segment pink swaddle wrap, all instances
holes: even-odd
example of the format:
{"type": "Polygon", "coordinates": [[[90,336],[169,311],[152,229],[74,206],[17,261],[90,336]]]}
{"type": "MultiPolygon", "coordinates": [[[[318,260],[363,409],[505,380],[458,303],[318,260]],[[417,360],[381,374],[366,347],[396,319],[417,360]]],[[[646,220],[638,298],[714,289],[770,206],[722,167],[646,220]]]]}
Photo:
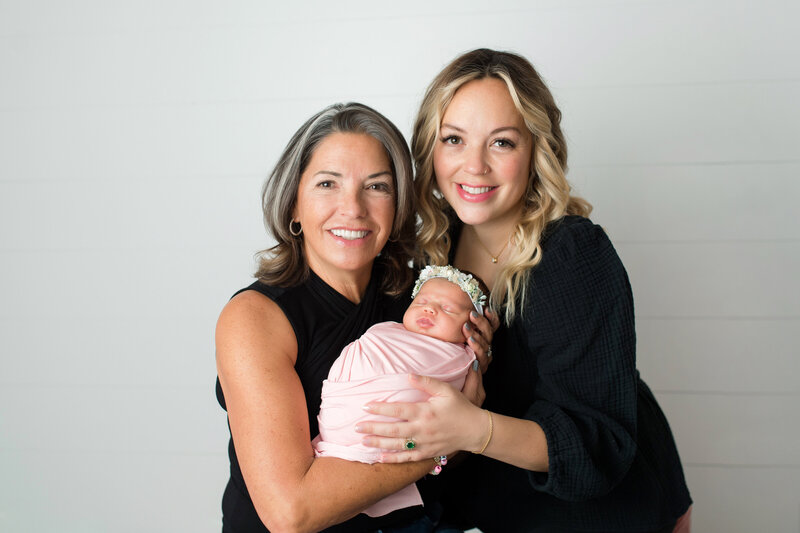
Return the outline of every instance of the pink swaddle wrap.
{"type": "MultiPolygon", "coordinates": [[[[475,357],[473,350],[465,345],[443,341],[406,330],[403,325],[395,322],[385,322],[374,325],[357,340],[346,346],[331,368],[327,379],[323,382],[321,408],[318,416],[320,435],[313,440],[316,456],[329,456],[367,463],[379,462],[381,453],[379,449],[364,446],[361,442],[363,435],[355,432],[355,425],[364,420],[391,421],[396,419],[366,413],[362,406],[371,401],[410,402],[426,401],[430,395],[413,387],[408,380],[409,373],[425,375],[448,383],[458,390],[462,388],[468,371],[475,357]]],[[[370,516],[382,516],[394,510],[423,504],[415,483],[406,487],[371,506],[363,512],[370,516]]]]}

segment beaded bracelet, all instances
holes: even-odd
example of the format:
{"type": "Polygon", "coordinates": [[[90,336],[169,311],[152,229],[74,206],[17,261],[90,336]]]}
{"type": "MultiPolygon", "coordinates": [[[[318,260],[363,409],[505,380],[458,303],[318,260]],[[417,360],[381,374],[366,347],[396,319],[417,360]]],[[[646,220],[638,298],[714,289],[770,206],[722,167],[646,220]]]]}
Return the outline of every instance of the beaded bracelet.
{"type": "Polygon", "coordinates": [[[433,459],[436,464],[434,468],[428,473],[431,475],[438,475],[441,473],[442,469],[447,463],[447,455],[440,455],[442,456],[437,456],[433,458],[433,459]]]}
{"type": "Polygon", "coordinates": [[[489,419],[489,424],[488,435],[486,440],[482,446],[479,451],[472,453],[479,454],[483,454],[483,453],[489,444],[492,438],[493,434],[493,420],[492,413],[486,409],[489,419]]]}

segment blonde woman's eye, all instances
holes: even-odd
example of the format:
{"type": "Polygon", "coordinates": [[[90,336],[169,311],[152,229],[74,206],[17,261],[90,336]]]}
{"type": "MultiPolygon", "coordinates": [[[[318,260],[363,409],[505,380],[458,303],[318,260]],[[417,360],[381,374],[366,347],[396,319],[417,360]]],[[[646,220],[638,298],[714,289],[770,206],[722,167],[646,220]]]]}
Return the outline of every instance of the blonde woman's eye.
{"type": "Polygon", "coordinates": [[[459,136],[453,135],[449,135],[451,136],[446,136],[441,138],[441,142],[445,144],[450,144],[454,145],[461,144],[461,139],[459,136]]]}
{"type": "Polygon", "coordinates": [[[511,141],[508,139],[498,139],[494,141],[495,146],[497,146],[501,148],[514,148],[515,144],[511,141]]]}

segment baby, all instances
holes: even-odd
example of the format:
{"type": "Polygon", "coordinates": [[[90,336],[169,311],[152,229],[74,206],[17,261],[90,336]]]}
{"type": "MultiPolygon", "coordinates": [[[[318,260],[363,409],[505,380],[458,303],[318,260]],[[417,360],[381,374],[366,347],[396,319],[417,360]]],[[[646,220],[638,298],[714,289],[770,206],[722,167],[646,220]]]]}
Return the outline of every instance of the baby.
{"type": "MultiPolygon", "coordinates": [[[[337,457],[367,463],[380,462],[381,451],[361,444],[362,435],[355,432],[356,423],[366,420],[393,420],[388,418],[365,413],[362,406],[371,401],[415,402],[428,400],[429,395],[409,385],[407,374],[423,374],[448,383],[460,391],[463,386],[467,373],[476,355],[466,343],[461,327],[469,320],[469,313],[474,309],[481,315],[486,299],[477,279],[451,266],[427,266],[420,274],[412,293],[413,300],[403,317],[403,323],[385,322],[372,326],[357,340],[346,346],[331,368],[327,379],[323,382],[321,408],[318,416],[320,435],[312,441],[316,455],[337,457]]],[[[422,504],[418,489],[412,484],[364,510],[368,516],[381,516],[394,510],[422,504]]]]}

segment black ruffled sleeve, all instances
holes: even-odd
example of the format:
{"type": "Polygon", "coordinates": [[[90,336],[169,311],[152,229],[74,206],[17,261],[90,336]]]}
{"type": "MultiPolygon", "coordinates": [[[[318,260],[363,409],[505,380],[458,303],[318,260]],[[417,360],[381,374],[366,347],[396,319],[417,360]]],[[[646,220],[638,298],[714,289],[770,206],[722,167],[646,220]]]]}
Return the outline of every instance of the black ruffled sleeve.
{"type": "Polygon", "coordinates": [[[535,362],[538,373],[534,400],[524,417],[538,423],[544,430],[548,442],[549,473],[529,472],[529,479],[534,488],[568,501],[582,501],[608,493],[626,474],[636,454],[637,386],[638,375],[635,366],[635,338],[633,304],[629,281],[621,261],[604,231],[586,219],[569,217],[558,224],[544,243],[543,260],[533,272],[520,323],[524,329],[521,336],[535,362]]]}

